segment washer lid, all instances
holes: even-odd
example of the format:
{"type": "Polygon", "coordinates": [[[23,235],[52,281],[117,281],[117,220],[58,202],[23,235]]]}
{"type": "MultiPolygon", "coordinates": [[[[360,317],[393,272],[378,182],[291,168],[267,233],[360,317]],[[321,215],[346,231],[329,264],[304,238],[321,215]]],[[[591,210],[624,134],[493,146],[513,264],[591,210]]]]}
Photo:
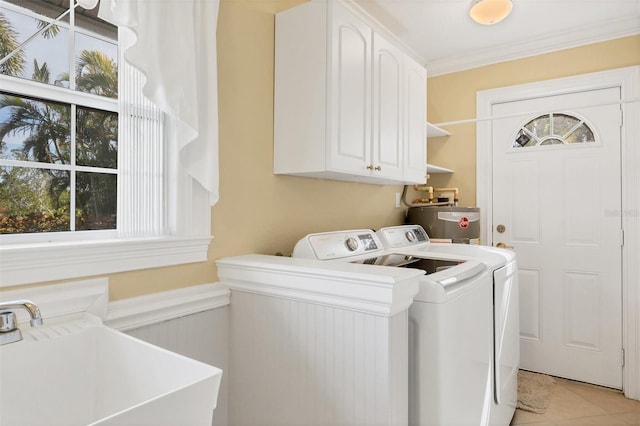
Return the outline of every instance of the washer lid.
{"type": "Polygon", "coordinates": [[[490,275],[486,273],[488,269],[486,265],[476,260],[467,260],[467,261],[443,270],[421,277],[420,282],[419,291],[414,300],[418,302],[443,303],[462,294],[472,290],[483,283],[488,279],[491,281],[490,275]]]}

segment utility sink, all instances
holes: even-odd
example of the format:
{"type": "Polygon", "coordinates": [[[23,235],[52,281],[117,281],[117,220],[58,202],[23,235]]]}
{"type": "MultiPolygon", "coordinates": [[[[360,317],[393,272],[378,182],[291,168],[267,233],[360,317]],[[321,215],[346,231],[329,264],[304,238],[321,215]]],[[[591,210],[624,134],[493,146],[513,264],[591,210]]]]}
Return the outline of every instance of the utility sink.
{"type": "Polygon", "coordinates": [[[210,426],[217,399],[222,370],[146,343],[104,326],[99,319],[87,316],[54,324],[33,328],[22,324],[23,340],[0,346],[0,426],[29,426],[123,425],[210,426]]]}

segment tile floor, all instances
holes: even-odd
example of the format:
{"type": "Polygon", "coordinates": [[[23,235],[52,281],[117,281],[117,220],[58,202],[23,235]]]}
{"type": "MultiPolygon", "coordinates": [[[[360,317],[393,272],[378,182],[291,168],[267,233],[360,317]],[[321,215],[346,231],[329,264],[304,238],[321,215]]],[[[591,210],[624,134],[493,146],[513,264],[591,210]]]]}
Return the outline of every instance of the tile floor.
{"type": "Polygon", "coordinates": [[[557,378],[556,379],[549,406],[544,414],[537,414],[517,409],[511,425],[583,425],[604,426],[625,425],[640,425],[640,401],[627,399],[620,391],[563,379],[557,378]]]}

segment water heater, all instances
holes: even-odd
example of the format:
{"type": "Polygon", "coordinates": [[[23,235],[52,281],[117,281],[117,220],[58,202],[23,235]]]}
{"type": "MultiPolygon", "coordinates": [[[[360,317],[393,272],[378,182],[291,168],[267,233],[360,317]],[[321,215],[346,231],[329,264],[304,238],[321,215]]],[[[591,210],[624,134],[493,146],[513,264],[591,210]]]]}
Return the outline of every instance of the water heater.
{"type": "Polygon", "coordinates": [[[454,243],[475,244],[480,244],[480,209],[475,207],[441,206],[417,206],[408,208],[405,222],[408,224],[413,224],[422,225],[431,240],[449,240],[454,243]]]}

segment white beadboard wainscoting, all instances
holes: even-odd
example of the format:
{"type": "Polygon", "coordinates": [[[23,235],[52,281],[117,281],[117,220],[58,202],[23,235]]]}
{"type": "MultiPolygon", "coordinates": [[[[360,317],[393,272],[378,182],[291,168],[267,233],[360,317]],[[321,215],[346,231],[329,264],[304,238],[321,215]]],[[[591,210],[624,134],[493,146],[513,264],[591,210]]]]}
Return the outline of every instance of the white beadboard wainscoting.
{"type": "Polygon", "coordinates": [[[229,414],[234,424],[243,425],[397,425],[406,424],[408,381],[406,369],[407,349],[407,310],[388,317],[299,301],[234,291],[230,321],[232,326],[230,371],[233,375],[229,414]]]}
{"type": "Polygon", "coordinates": [[[213,419],[213,426],[226,426],[228,422],[227,408],[228,404],[228,327],[227,323],[228,307],[222,307],[165,321],[126,331],[127,334],[152,344],[191,358],[217,367],[223,370],[223,374],[216,408],[213,419]]]}
{"type": "Polygon", "coordinates": [[[418,291],[418,280],[423,272],[404,268],[379,268],[375,266],[260,255],[248,255],[217,260],[219,281],[231,289],[230,313],[229,418],[233,425],[316,425],[406,425],[408,421],[408,309],[418,291]]]}
{"type": "Polygon", "coordinates": [[[228,332],[229,290],[220,285],[212,284],[205,284],[196,286],[117,301],[109,303],[108,312],[105,324],[147,342],[174,352],[211,365],[223,370],[223,374],[216,407],[213,418],[213,426],[228,426],[228,391],[229,337],[228,332]]]}

